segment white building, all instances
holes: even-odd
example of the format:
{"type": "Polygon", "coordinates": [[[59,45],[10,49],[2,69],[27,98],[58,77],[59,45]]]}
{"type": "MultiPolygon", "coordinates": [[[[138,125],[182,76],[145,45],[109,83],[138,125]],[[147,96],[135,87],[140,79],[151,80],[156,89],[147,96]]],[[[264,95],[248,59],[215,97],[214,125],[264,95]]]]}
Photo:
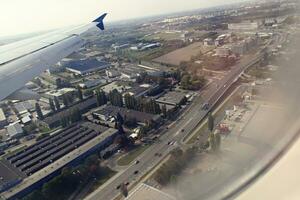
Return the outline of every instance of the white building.
{"type": "Polygon", "coordinates": [[[7,125],[7,119],[2,109],[0,107],[0,129],[5,128],[3,127],[7,125]]]}
{"type": "Polygon", "coordinates": [[[255,22],[249,22],[245,21],[247,22],[236,23],[228,24],[228,29],[231,30],[237,31],[242,30],[246,31],[247,30],[255,30],[259,29],[259,28],[262,24],[262,23],[257,21],[255,22]]]}
{"type": "Polygon", "coordinates": [[[58,99],[62,99],[62,96],[66,94],[71,94],[71,95],[75,93],[77,90],[74,88],[63,88],[63,89],[48,91],[50,92],[45,93],[45,97],[48,98],[54,99],[54,97],[57,97],[58,99]]]}
{"type": "Polygon", "coordinates": [[[225,57],[229,56],[231,52],[229,48],[225,47],[218,47],[216,50],[216,56],[223,57],[225,57]]]}
{"type": "Polygon", "coordinates": [[[203,40],[204,47],[205,46],[215,45],[214,44],[214,43],[213,39],[209,38],[207,38],[203,40]]]}

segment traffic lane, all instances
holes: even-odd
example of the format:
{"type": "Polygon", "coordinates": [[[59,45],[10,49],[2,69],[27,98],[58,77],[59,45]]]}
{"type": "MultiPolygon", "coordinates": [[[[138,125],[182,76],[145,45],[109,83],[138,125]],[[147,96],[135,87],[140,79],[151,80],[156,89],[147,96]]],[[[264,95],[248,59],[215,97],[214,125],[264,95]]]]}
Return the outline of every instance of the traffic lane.
{"type": "Polygon", "coordinates": [[[168,143],[160,143],[156,145],[155,145],[153,149],[145,154],[140,160],[139,164],[133,164],[128,168],[116,179],[108,185],[106,186],[107,190],[103,190],[101,191],[101,195],[100,197],[95,195],[91,198],[88,199],[95,200],[102,200],[113,199],[119,195],[121,191],[116,189],[120,184],[129,182],[131,184],[135,182],[160,162],[161,157],[155,156],[156,152],[160,152],[163,154],[162,157],[166,155],[172,150],[175,148],[170,146],[166,144],[168,143]],[[139,171],[137,175],[134,175],[135,171],[139,171]]]}

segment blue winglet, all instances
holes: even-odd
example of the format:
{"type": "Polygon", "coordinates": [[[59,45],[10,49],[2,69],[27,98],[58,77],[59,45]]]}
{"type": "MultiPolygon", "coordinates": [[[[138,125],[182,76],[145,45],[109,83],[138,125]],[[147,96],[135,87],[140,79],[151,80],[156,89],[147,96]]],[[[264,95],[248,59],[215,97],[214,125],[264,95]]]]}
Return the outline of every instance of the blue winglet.
{"type": "Polygon", "coordinates": [[[97,22],[98,23],[97,26],[99,28],[102,30],[106,29],[104,28],[104,24],[103,21],[107,14],[108,13],[106,13],[102,15],[93,21],[93,22],[97,22]]]}

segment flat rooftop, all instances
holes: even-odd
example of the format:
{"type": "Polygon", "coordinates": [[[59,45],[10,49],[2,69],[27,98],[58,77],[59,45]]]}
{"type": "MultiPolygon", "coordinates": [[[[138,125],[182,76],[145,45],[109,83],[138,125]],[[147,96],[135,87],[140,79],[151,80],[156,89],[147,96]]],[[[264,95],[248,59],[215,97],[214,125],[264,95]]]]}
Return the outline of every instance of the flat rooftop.
{"type": "Polygon", "coordinates": [[[87,71],[99,68],[105,67],[109,65],[109,63],[101,61],[99,61],[96,59],[87,59],[85,60],[81,60],[71,61],[66,64],[67,68],[79,71],[87,71]]]}
{"type": "Polygon", "coordinates": [[[180,104],[180,103],[185,96],[186,95],[185,93],[173,91],[174,92],[169,92],[165,94],[161,97],[156,100],[157,102],[162,103],[173,105],[175,105],[180,104]]]}
{"type": "Polygon", "coordinates": [[[132,191],[132,193],[124,200],[176,200],[175,198],[170,195],[159,190],[146,184],[142,183],[136,188],[132,191]]]}
{"type": "Polygon", "coordinates": [[[15,178],[18,176],[24,178],[23,182],[2,194],[8,198],[14,195],[28,187],[34,183],[46,177],[50,174],[62,168],[77,158],[102,142],[107,138],[115,134],[117,130],[97,125],[89,122],[84,123],[78,124],[69,127],[51,136],[47,137],[22,151],[7,157],[0,163],[0,176],[5,176],[9,172],[11,177],[15,178]]]}

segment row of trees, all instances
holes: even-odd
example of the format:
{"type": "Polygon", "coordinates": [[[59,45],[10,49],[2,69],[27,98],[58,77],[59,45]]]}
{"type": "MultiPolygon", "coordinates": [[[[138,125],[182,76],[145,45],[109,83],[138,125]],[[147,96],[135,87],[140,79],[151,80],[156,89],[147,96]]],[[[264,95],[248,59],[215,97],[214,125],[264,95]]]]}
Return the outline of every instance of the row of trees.
{"type": "MultiPolygon", "coordinates": [[[[123,101],[123,97],[121,93],[116,90],[114,90],[109,93],[109,99],[112,105],[120,107],[126,106],[125,107],[128,109],[130,109],[148,113],[155,114],[160,114],[161,112],[161,110],[159,105],[154,99],[148,100],[144,98],[137,98],[129,94],[126,94],[124,97],[124,103],[123,101]],[[125,101],[125,105],[124,104],[125,101]]],[[[105,98],[105,96],[104,91],[102,95],[98,94],[99,98],[102,97],[101,99],[105,99],[106,100],[102,101],[98,104],[102,105],[106,103],[108,101],[105,98]]]]}
{"type": "Polygon", "coordinates": [[[42,188],[26,196],[23,200],[35,200],[39,199],[48,200],[62,200],[67,199],[75,192],[86,185],[88,183],[92,181],[92,179],[99,181],[103,179],[104,180],[112,176],[115,173],[106,167],[101,167],[99,164],[99,160],[97,155],[92,155],[86,159],[84,163],[76,167],[72,168],[64,168],[59,176],[54,178],[42,186],[42,188]]]}
{"type": "Polygon", "coordinates": [[[203,76],[197,77],[199,76],[192,76],[188,74],[184,75],[183,75],[181,79],[181,88],[187,90],[198,90],[202,88],[206,84],[206,80],[203,76]]]}
{"type": "Polygon", "coordinates": [[[161,114],[162,111],[161,110],[159,105],[155,100],[151,99],[152,100],[147,100],[144,98],[137,98],[129,94],[124,95],[125,105],[126,108],[135,110],[148,113],[155,114],[161,114]]]}
{"type": "Polygon", "coordinates": [[[102,91],[96,91],[97,106],[99,107],[100,106],[107,104],[107,102],[108,100],[106,95],[104,91],[100,90],[102,91]]]}
{"type": "Polygon", "coordinates": [[[115,89],[113,90],[109,93],[108,97],[112,105],[120,107],[123,107],[123,98],[121,93],[119,92],[117,92],[119,91],[115,89]]]}
{"type": "Polygon", "coordinates": [[[210,132],[209,138],[209,142],[210,148],[213,152],[219,151],[220,150],[221,142],[221,137],[219,132],[214,133],[213,131],[214,131],[215,122],[214,118],[211,113],[209,113],[208,118],[208,128],[210,132]]]}
{"type": "Polygon", "coordinates": [[[67,114],[61,118],[60,122],[62,127],[67,127],[67,126],[79,121],[82,119],[82,115],[79,109],[77,108],[76,108],[72,110],[67,114]]]}

